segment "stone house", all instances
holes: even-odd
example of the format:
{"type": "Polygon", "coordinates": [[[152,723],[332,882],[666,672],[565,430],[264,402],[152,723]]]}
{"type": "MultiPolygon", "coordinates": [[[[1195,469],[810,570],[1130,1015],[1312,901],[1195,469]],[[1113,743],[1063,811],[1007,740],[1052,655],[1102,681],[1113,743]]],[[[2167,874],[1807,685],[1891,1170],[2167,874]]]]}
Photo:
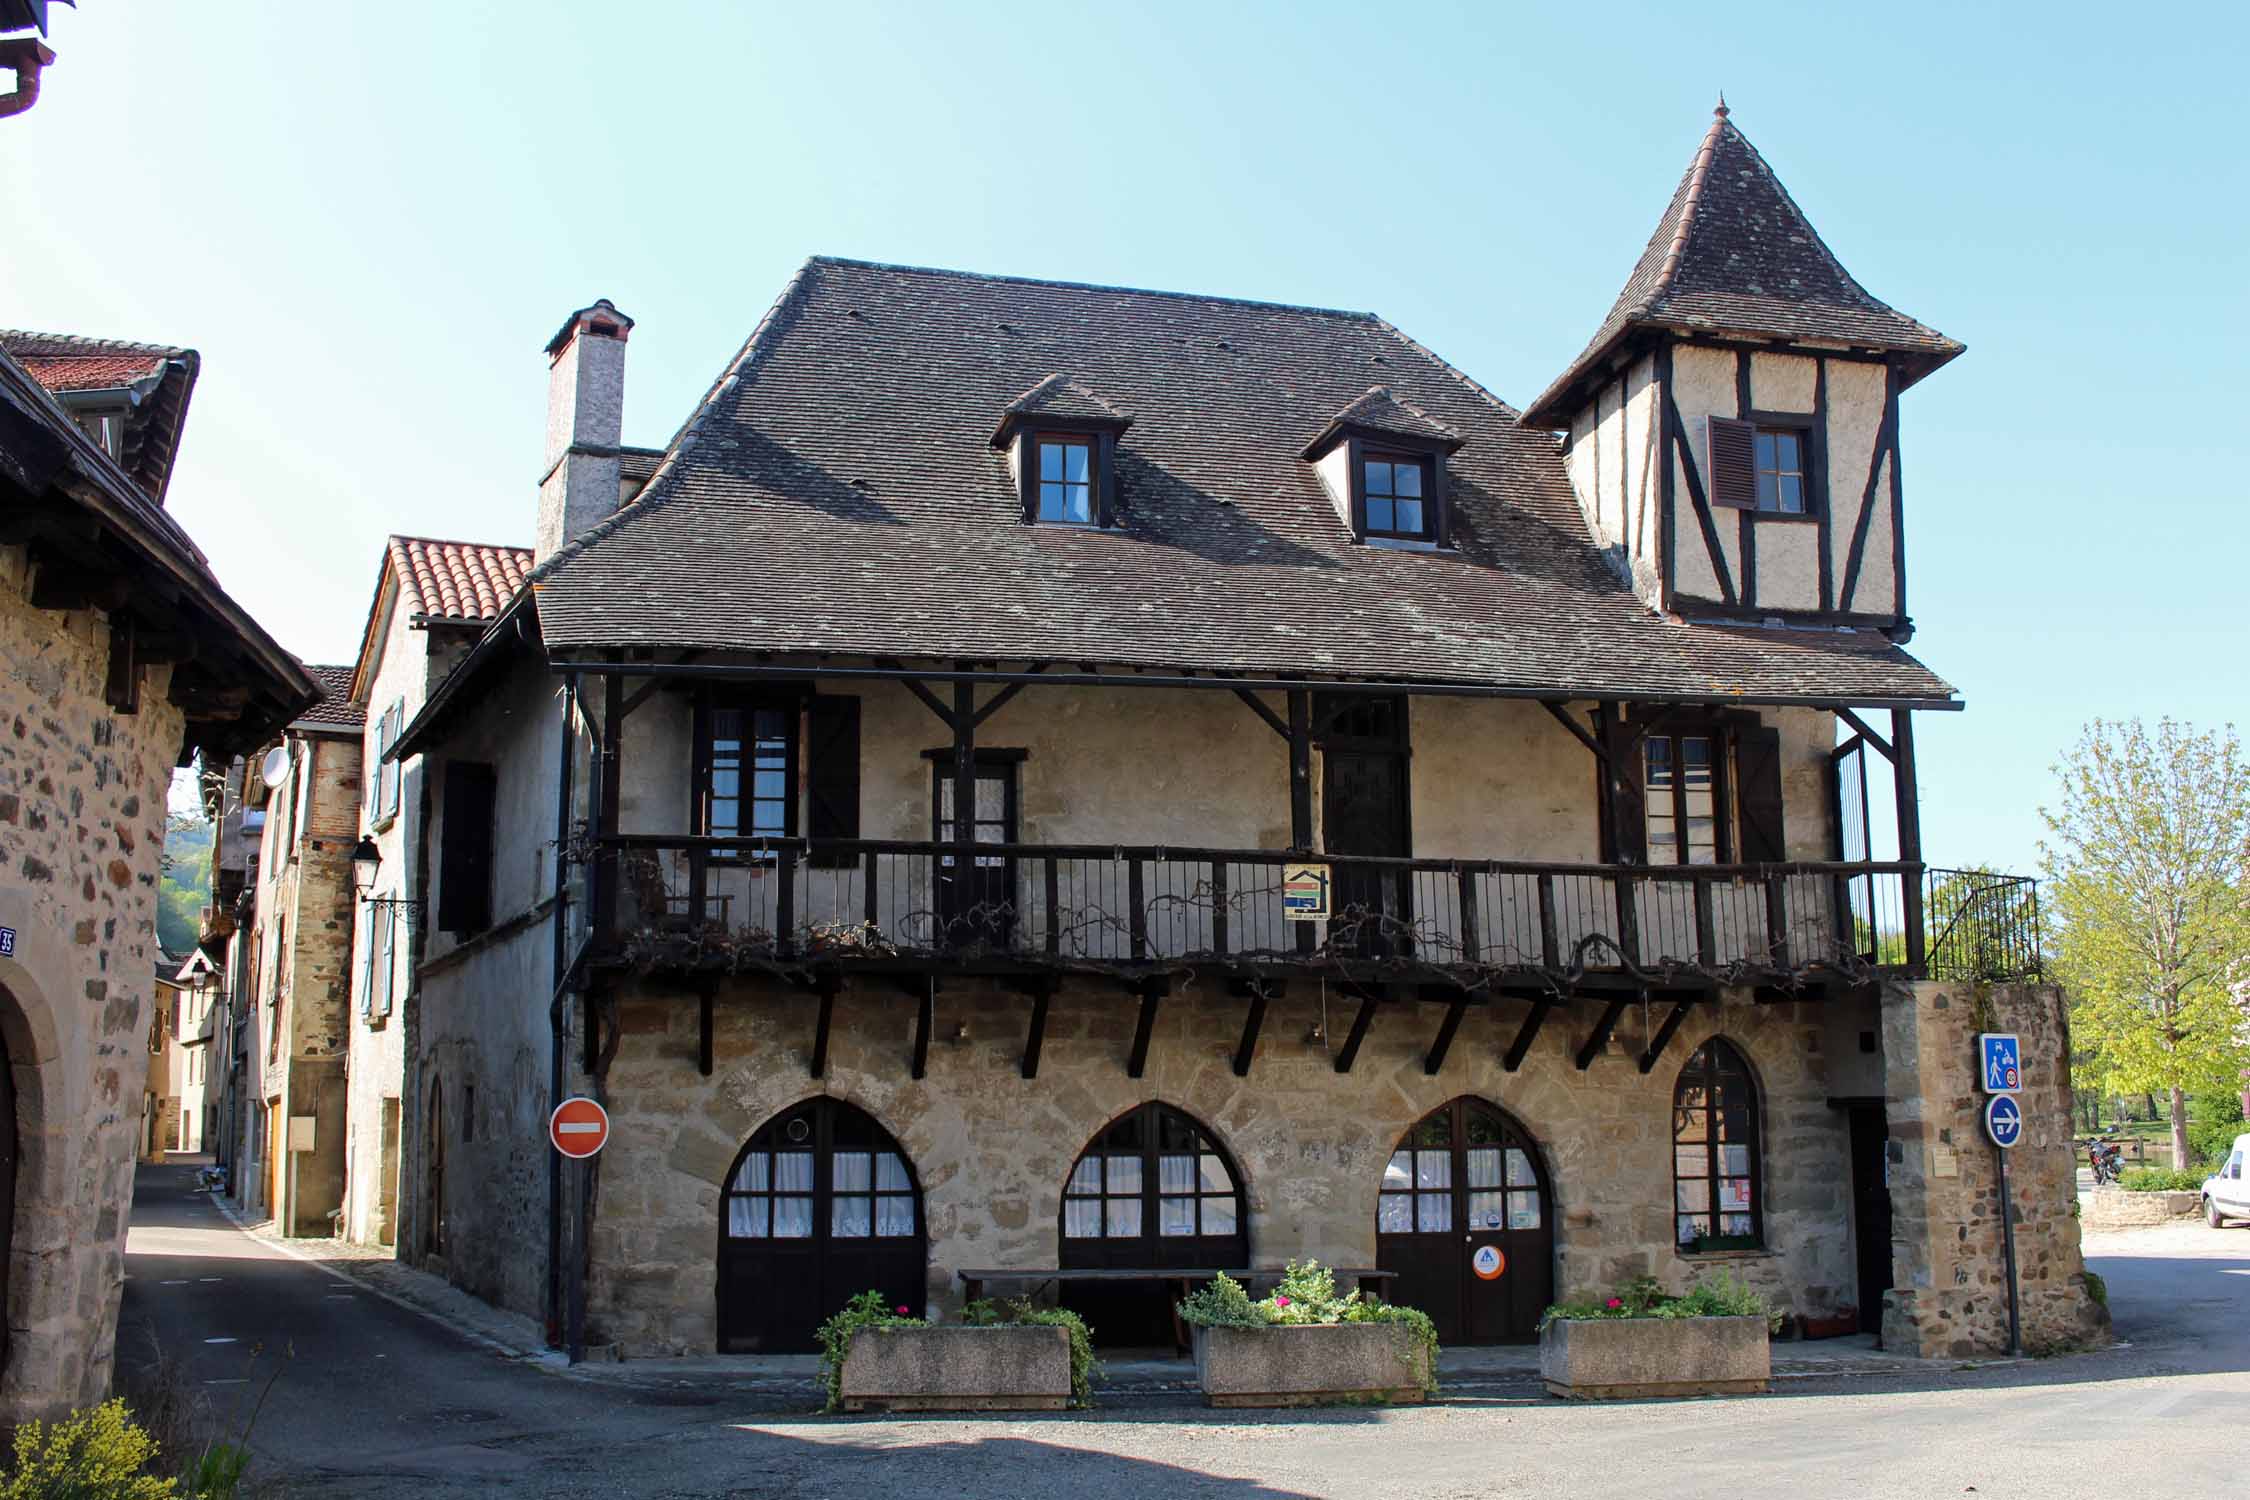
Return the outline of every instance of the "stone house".
{"type": "Polygon", "coordinates": [[[213,1150],[215,1111],[210,1099],[218,1081],[212,1074],[214,1024],[222,977],[210,956],[199,947],[182,959],[165,953],[156,964],[154,999],[150,1024],[150,1063],[143,1093],[142,1159],[160,1162],[168,1152],[204,1153],[213,1150]]]}
{"type": "Polygon", "coordinates": [[[155,911],[170,772],[192,754],[222,760],[256,745],[314,697],[311,681],[221,588],[203,555],[162,504],[198,365],[192,350],[0,331],[0,654],[9,665],[0,687],[0,1309],[0,1424],[100,1400],[110,1386],[125,1234],[148,1063],[155,911]]]}
{"type": "Polygon", "coordinates": [[[401,1245],[477,1293],[622,1354],[806,1349],[818,1320],[860,1289],[944,1313],[977,1286],[1059,1289],[1109,1343],[1167,1339],[1170,1279],[1309,1256],[1370,1272],[1457,1342],[1529,1338],[1546,1303],[1645,1273],[1674,1286],[1721,1267],[1770,1292],[1805,1334],[1868,1328],[1925,1353],[1995,1348],[2007,1324],[1991,1148],[1976,1140],[1975,1030],[2022,1032],[2038,1090],[2015,1168],[2025,1330],[2035,1344],[2080,1339],[2099,1323],[2077,1257],[2060,996],[2041,984],[2022,885],[1962,887],[1923,859],[1914,764],[1915,716],[1962,707],[1952,688],[1908,653],[1900,397],[1962,349],[1853,281],[1722,109],[1596,338],[1522,411],[1371,314],[813,258],[798,272],[638,487],[619,439],[629,319],[605,301],[573,313],[548,345],[550,402],[532,579],[378,758],[423,767],[423,819],[410,866],[429,875],[410,1056],[401,1245]],[[574,1093],[605,1104],[613,1134],[593,1163],[564,1165],[544,1142],[548,1110],[574,1093]]]}

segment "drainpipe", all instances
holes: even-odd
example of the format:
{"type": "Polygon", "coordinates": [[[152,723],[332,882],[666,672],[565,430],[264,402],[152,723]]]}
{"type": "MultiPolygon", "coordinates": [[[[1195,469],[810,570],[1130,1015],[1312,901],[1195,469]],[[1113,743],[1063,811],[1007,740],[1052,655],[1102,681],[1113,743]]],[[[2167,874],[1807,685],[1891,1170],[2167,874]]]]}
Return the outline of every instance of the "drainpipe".
{"type": "MultiPolygon", "coordinates": [[[[567,1033],[565,1018],[566,988],[575,965],[568,948],[569,870],[579,678],[574,672],[564,680],[561,726],[555,843],[556,857],[553,917],[552,1001],[550,1007],[550,1109],[558,1107],[564,1098],[567,1033]]],[[[550,1144],[547,1155],[548,1203],[546,1330],[550,1347],[562,1341],[562,1258],[563,1246],[562,1161],[550,1144]]]]}
{"type": "Polygon", "coordinates": [[[16,87],[12,93],[0,97],[0,119],[26,112],[38,101],[41,69],[54,63],[57,55],[36,38],[23,37],[0,41],[0,68],[13,68],[16,76],[16,87]]]}

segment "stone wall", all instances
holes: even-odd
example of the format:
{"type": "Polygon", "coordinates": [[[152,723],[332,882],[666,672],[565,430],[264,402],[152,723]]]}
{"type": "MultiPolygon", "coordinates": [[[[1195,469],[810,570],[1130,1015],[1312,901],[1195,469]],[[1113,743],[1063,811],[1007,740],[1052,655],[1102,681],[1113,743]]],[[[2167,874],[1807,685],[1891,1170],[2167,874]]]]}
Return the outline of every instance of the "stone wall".
{"type": "Polygon", "coordinates": [[[0,959],[0,1032],[17,1097],[18,1162],[7,1294],[5,1365],[0,1370],[0,1424],[100,1400],[109,1388],[145,1069],[157,893],[169,777],[182,740],[182,715],[168,703],[169,667],[145,669],[138,713],[117,715],[103,701],[109,642],[107,620],[97,611],[34,611],[27,602],[27,565],[21,548],[0,552],[0,807],[0,925],[15,930],[14,956],[0,959]]]}
{"type": "Polygon", "coordinates": [[[2176,1222],[2196,1220],[2204,1215],[2202,1195],[2196,1191],[2127,1191],[2111,1185],[2093,1190],[2080,1222],[2084,1230],[2097,1231],[2157,1227],[2176,1222]]]}
{"type": "Polygon", "coordinates": [[[698,1006],[692,994],[636,986],[620,1001],[623,1040],[606,1083],[614,1134],[603,1156],[589,1304],[590,1342],[617,1342],[628,1355],[712,1351],[716,1343],[714,1262],[721,1183],[752,1131],[779,1110],[823,1091],[862,1107],[902,1142],[923,1187],[930,1248],[928,1303],[942,1311],[957,1304],[956,1267],[1050,1264],[1057,1252],[1062,1188],[1074,1160],[1105,1123],[1146,1100],[1161,1099],[1197,1117],[1231,1153],[1245,1177],[1252,1258],[1261,1265],[1310,1254],[1333,1264],[1374,1264],[1377,1184],[1394,1143],[1424,1114],[1463,1094],[1503,1107],[1537,1139],[1555,1192],[1558,1296],[1588,1292],[1645,1273],[1679,1289],[1710,1265],[1733,1269],[1798,1316],[1832,1317],[1856,1303],[1846,1115],[1829,1107],[1827,1029],[1817,1004],[1755,1004],[1742,995],[1699,1010],[1648,1075],[1635,1064],[1663,1008],[1631,1009],[1606,1052],[1581,1073],[1572,1062],[1599,1009],[1584,1001],[1557,1011],[1516,1074],[1500,1065],[1528,1006],[1511,1000],[1467,1014],[1439,1077],[1422,1068],[1443,1007],[1396,1003],[1378,1015],[1348,1076],[1332,1065],[1355,1004],[1300,981],[1270,1007],[1249,1078],[1231,1072],[1246,1003],[1206,983],[1163,1002],[1143,1079],[1126,1076],[1137,1003],[1114,985],[1072,981],[1054,1001],[1037,1080],[1018,1073],[1029,1001],[967,980],[939,992],[928,1076],[908,1078],[914,1006],[893,991],[855,986],[837,999],[826,1079],[807,1076],[817,1000],[758,980],[736,980],[717,996],[714,1076],[697,1072],[698,1006]],[[1683,1258],[1673,1248],[1671,1104],[1680,1066],[1711,1035],[1730,1038],[1752,1062],[1762,1087],[1767,1251],[1683,1258]]]}
{"type": "Polygon", "coordinates": [[[2007,1348],[2007,1290],[2004,1269],[1997,1150],[1984,1135],[1975,1036],[1987,1030],[2019,1034],[2025,1071],[2025,1135],[2009,1162],[2024,1346],[2038,1353],[2106,1338],[2109,1315],[2086,1291],[2076,1206],[2077,1154],[2072,1140],[2067,1009],[2060,989],[2043,985],[1973,986],[1928,982],[1885,986],[1882,1011],[1894,1219],[1894,1287],[1886,1299],[1882,1333],[1887,1347],[1935,1358],[1998,1353],[2007,1348]]]}

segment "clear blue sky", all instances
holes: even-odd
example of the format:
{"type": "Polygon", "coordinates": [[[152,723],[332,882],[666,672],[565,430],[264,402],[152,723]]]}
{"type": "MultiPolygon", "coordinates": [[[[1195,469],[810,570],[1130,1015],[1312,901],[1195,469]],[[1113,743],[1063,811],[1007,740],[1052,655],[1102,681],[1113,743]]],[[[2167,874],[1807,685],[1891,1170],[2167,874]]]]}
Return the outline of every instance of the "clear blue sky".
{"type": "Polygon", "coordinates": [[[605,294],[634,316],[626,438],[661,443],[809,252],[1377,310],[1511,400],[1529,400],[1582,345],[1615,294],[1701,135],[1718,89],[1834,249],[1872,291],[1970,346],[1903,406],[1913,649],[1963,691],[1969,712],[1922,719],[1926,839],[1932,859],[2030,867],[2050,764],[2088,716],[2172,714],[2209,724],[2245,717],[2244,563],[2250,556],[2250,178],[2239,106],[2250,31],[2237,5],[2182,6],[2158,32],[2120,25],[2115,6],[1755,6],[1058,6],[481,3],[423,13],[341,4],[83,4],[52,23],[59,59],[32,114],[0,124],[0,324],[184,343],[206,358],[172,501],[234,591],[285,644],[315,662],[350,658],[386,532],[528,542],[541,444],[545,340],[566,311],[605,294]]]}

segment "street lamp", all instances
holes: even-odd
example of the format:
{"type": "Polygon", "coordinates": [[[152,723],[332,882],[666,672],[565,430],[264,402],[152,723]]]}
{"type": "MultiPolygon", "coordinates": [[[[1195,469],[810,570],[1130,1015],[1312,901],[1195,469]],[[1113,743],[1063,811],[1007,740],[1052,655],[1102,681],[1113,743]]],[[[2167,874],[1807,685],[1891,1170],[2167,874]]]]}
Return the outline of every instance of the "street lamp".
{"type": "Polygon", "coordinates": [[[371,837],[363,835],[352,851],[351,857],[354,887],[363,900],[369,895],[377,879],[381,860],[380,850],[371,837]]]}

